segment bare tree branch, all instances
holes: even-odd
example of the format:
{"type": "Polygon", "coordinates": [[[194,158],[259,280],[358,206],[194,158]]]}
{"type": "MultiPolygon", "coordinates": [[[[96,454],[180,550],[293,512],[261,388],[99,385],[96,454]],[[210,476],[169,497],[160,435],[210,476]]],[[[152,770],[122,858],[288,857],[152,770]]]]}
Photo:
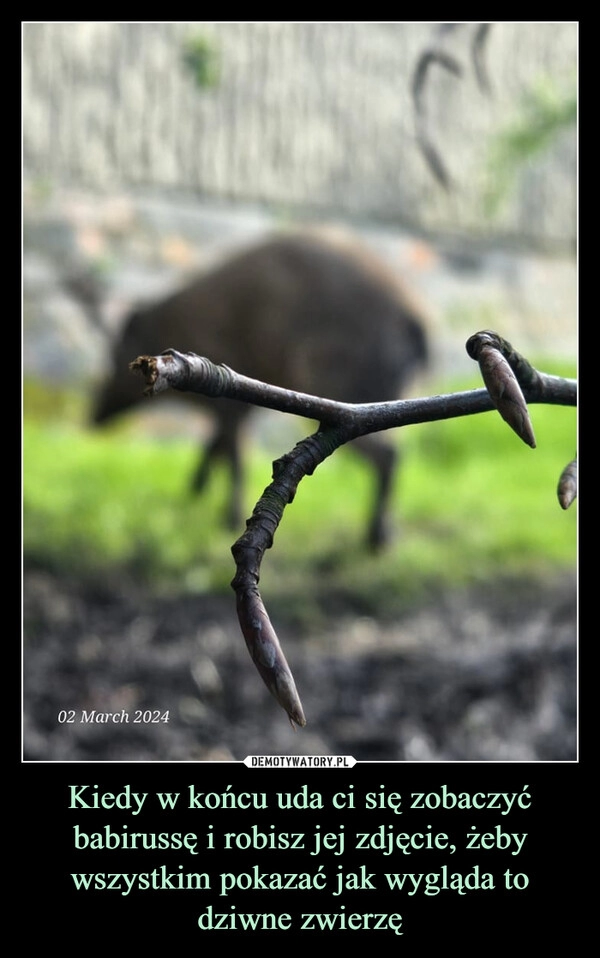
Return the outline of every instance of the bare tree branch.
{"type": "MultiPolygon", "coordinates": [[[[238,618],[249,652],[266,685],[288,715],[292,726],[305,726],[306,720],[294,680],[258,590],[261,563],[266,550],[271,547],[286,506],[293,501],[299,483],[340,446],[357,437],[385,429],[476,414],[495,409],[530,447],[536,447],[526,403],[540,403],[575,406],[577,399],[577,381],[539,373],[498,334],[484,330],[469,338],[466,351],[478,362],[487,388],[425,398],[366,404],[341,403],[268,385],[244,376],[203,357],[170,349],[156,357],[139,356],[130,367],[146,377],[146,395],[154,395],[168,388],[239,400],[317,420],[321,427],[274,463],[272,482],[263,493],[246,524],[246,532],[231,546],[237,572],[231,584],[235,592],[238,618]]],[[[576,473],[571,463],[559,482],[559,501],[565,509],[576,495],[576,473]]]]}
{"type": "MultiPolygon", "coordinates": [[[[140,356],[130,366],[131,370],[142,373],[146,380],[146,395],[151,396],[170,388],[185,392],[195,392],[215,398],[228,398],[316,420],[321,423],[343,427],[344,435],[339,444],[369,433],[412,424],[442,420],[489,411],[497,407],[486,389],[475,390],[415,399],[357,404],[339,402],[270,385],[239,374],[225,365],[213,363],[207,358],[169,348],[157,357],[140,356]]],[[[507,360],[528,402],[561,405],[576,405],[576,381],[537,372],[504,340],[495,333],[484,331],[470,338],[471,350],[476,348],[478,337],[483,337],[482,345],[494,345],[507,360]]]]}

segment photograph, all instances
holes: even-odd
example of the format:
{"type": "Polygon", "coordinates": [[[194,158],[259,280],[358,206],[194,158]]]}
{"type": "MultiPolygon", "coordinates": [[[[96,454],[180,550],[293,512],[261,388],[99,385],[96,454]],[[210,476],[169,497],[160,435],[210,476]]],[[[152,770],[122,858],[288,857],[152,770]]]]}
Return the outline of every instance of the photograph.
{"type": "Polygon", "coordinates": [[[577,316],[577,23],[85,22],[23,23],[23,754],[26,761],[242,761],[251,754],[350,755],[357,761],[573,761],[577,759],[576,409],[577,316]],[[196,355],[261,383],[238,400],[214,391],[240,384],[176,384],[134,361],[168,351],[196,355]],[[485,365],[517,380],[525,391],[526,437],[488,397],[485,365]],[[298,703],[296,719],[278,697],[277,684],[291,682],[298,703]],[[469,342],[481,332],[498,338],[477,344],[478,358],[469,342]]]}

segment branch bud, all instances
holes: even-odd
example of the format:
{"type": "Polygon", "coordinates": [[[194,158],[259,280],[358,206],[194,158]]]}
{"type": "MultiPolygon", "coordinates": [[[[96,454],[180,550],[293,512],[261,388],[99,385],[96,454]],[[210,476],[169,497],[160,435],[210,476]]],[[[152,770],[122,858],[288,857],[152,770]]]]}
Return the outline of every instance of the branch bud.
{"type": "Polygon", "coordinates": [[[566,510],[572,503],[577,495],[577,460],[575,459],[566,466],[561,474],[558,485],[557,492],[559,502],[562,508],[566,510]]]}
{"type": "Polygon", "coordinates": [[[467,343],[467,351],[471,357],[478,361],[483,379],[491,399],[501,416],[523,441],[532,448],[536,448],[536,442],[526,403],[518,381],[506,359],[498,347],[495,334],[479,333],[469,339],[467,343]]]}

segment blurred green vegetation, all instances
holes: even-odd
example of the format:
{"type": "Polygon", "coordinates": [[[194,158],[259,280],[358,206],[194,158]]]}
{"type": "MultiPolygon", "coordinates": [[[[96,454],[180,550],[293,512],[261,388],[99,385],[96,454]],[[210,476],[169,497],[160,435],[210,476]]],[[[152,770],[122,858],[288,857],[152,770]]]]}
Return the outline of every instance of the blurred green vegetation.
{"type": "Polygon", "coordinates": [[[575,76],[566,86],[558,84],[550,74],[540,77],[523,98],[518,111],[511,121],[493,137],[490,144],[487,164],[488,172],[488,185],[484,198],[484,212],[490,217],[496,215],[515,187],[518,176],[527,162],[544,153],[565,129],[574,128],[577,120],[577,82],[575,76]]]}
{"type": "MultiPolygon", "coordinates": [[[[319,603],[333,606],[338,598],[362,614],[391,612],[425,596],[433,589],[522,576],[540,578],[575,564],[577,503],[564,513],[557,502],[556,487],[561,470],[575,454],[577,412],[572,408],[533,405],[531,413],[538,446],[532,451],[493,413],[408,427],[393,434],[403,449],[403,465],[398,475],[395,502],[398,534],[389,551],[374,557],[361,548],[372,491],[372,472],[349,448],[340,449],[300,486],[295,500],[286,510],[272,549],[264,558],[260,585],[270,603],[283,602],[289,615],[309,620],[319,603]]],[[[204,495],[192,496],[187,487],[199,453],[195,441],[182,437],[156,439],[137,433],[133,421],[96,432],[84,427],[85,402],[79,393],[27,383],[24,390],[23,473],[25,562],[85,580],[130,580],[163,591],[227,591],[235,570],[230,549],[237,534],[223,528],[220,521],[230,483],[224,469],[217,471],[204,495]]],[[[295,436],[273,456],[252,443],[248,449],[247,516],[271,477],[271,460],[295,444],[295,436]]],[[[439,392],[480,387],[478,379],[444,384],[439,392]]],[[[574,377],[574,368],[538,364],[538,369],[574,377]]]]}
{"type": "Polygon", "coordinates": [[[203,34],[196,33],[187,37],[184,43],[182,58],[183,64],[191,74],[196,85],[201,89],[211,89],[219,85],[221,62],[216,40],[203,34]]]}

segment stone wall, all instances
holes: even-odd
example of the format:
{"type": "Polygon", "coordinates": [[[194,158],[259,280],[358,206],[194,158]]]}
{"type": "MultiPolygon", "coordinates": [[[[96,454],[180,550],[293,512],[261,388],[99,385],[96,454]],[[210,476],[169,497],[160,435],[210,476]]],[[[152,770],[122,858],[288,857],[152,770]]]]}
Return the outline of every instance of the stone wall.
{"type": "Polygon", "coordinates": [[[526,92],[543,80],[554,90],[575,89],[578,23],[494,22],[487,42],[486,61],[492,89],[486,96],[477,84],[469,50],[476,24],[461,24],[443,42],[464,69],[460,80],[438,66],[431,68],[426,89],[427,110],[435,140],[456,183],[448,193],[435,181],[417,145],[411,83],[418,58],[430,42],[436,24],[411,22],[371,23],[200,22],[134,23],[84,21],[23,24],[23,150],[26,177],[32,181],[110,191],[156,189],[190,194],[196,198],[264,204],[279,216],[294,215],[300,210],[382,223],[432,234],[465,234],[478,239],[574,250],[576,231],[576,131],[573,123],[518,175],[514,195],[493,219],[486,218],[482,197],[496,176],[486,165],[493,134],[514,121],[526,92]],[[215,85],[199,86],[182,60],[187,40],[201,35],[218,57],[219,71],[215,85]]]}

